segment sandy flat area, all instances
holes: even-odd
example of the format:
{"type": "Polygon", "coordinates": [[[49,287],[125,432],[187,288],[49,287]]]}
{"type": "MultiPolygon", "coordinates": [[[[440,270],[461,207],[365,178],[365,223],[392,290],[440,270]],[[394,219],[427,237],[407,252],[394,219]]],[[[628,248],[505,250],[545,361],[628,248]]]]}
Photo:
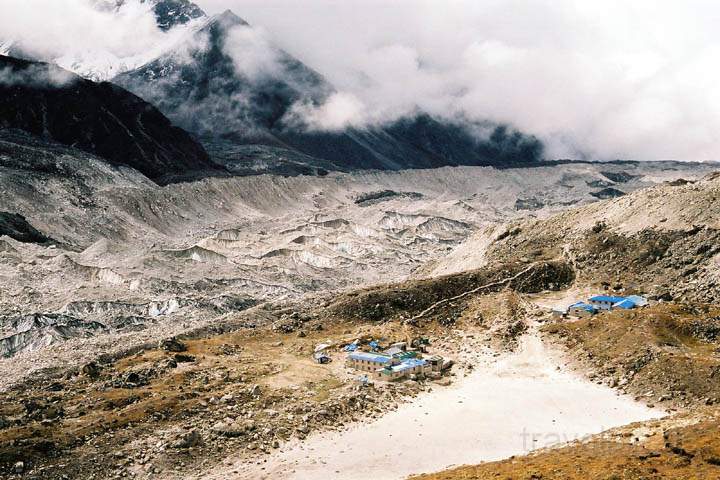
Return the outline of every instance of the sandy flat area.
{"type": "Polygon", "coordinates": [[[411,474],[441,470],[454,465],[474,464],[526,453],[534,449],[574,440],[620,425],[663,416],[663,412],[650,409],[618,394],[612,389],[591,383],[564,368],[561,353],[548,349],[534,332],[525,337],[517,353],[495,358],[489,355],[473,373],[450,387],[439,387],[373,422],[356,424],[344,431],[312,435],[304,441],[289,445],[260,464],[226,463],[222,468],[201,477],[215,479],[316,479],[320,478],[389,480],[402,479],[411,474]]]}

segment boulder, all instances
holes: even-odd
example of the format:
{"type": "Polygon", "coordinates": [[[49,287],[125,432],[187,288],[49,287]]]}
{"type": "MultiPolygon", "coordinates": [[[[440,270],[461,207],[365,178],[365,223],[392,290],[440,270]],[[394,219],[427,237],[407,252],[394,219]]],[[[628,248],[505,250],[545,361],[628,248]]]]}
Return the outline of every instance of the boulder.
{"type": "Polygon", "coordinates": [[[98,364],[94,362],[91,362],[84,365],[81,370],[82,374],[92,379],[95,379],[99,377],[101,369],[98,364]]]}
{"type": "Polygon", "coordinates": [[[223,436],[230,438],[240,437],[254,430],[255,426],[254,422],[247,420],[246,421],[238,420],[234,421],[230,420],[226,420],[218,422],[211,427],[211,430],[217,434],[223,436]]]}
{"type": "Polygon", "coordinates": [[[171,338],[160,341],[159,346],[162,350],[170,352],[183,352],[187,350],[187,346],[182,342],[175,338],[171,338]]]}
{"type": "Polygon", "coordinates": [[[178,363],[191,363],[195,362],[196,358],[192,355],[182,354],[179,353],[174,355],[174,360],[178,363]]]}

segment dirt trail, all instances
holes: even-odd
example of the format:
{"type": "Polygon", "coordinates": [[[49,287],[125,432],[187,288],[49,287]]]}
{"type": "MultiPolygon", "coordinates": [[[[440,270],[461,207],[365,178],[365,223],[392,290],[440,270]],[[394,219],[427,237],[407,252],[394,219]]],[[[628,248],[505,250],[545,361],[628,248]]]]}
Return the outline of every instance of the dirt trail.
{"type": "Polygon", "coordinates": [[[416,321],[424,317],[438,307],[445,304],[461,299],[479,292],[483,290],[502,285],[505,285],[519,278],[532,270],[538,264],[534,263],[525,269],[510,277],[505,278],[505,279],[479,286],[455,296],[438,301],[433,304],[418,314],[406,321],[411,324],[416,321]]]}
{"type": "Polygon", "coordinates": [[[379,480],[402,479],[413,473],[436,471],[451,466],[499,459],[528,452],[535,449],[576,439],[627,423],[663,416],[662,412],[649,409],[625,397],[620,397],[611,389],[591,383],[564,369],[561,353],[544,345],[533,328],[523,339],[517,352],[494,358],[489,352],[478,354],[479,368],[455,386],[435,390],[371,423],[357,424],[345,431],[313,435],[301,443],[291,444],[262,464],[248,465],[232,461],[197,478],[218,479],[268,479],[273,478],[304,479],[328,478],[349,479],[373,478],[379,480]]]}

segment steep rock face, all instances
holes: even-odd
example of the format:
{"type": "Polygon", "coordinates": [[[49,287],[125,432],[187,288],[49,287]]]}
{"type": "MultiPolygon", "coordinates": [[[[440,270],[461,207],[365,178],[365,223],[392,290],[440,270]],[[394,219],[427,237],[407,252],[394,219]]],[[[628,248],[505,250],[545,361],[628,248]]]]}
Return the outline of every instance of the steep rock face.
{"type": "Polygon", "coordinates": [[[33,243],[42,243],[50,240],[26,221],[22,215],[5,212],[0,211],[0,236],[6,235],[20,242],[33,243]]]}
{"type": "Polygon", "coordinates": [[[125,165],[136,169],[158,183],[163,184],[210,174],[220,174],[224,171],[212,162],[203,148],[185,131],[172,125],[166,117],[150,104],[119,87],[108,83],[97,84],[83,79],[52,65],[0,56],[0,128],[19,129],[65,145],[69,145],[100,156],[114,165],[125,165]]]}
{"type": "MultiPolygon", "coordinates": [[[[239,145],[258,144],[294,151],[316,159],[315,167],[327,168],[328,162],[338,169],[376,168],[381,169],[428,168],[449,165],[514,165],[537,161],[542,156],[542,145],[538,140],[502,126],[443,120],[424,115],[401,120],[389,125],[364,129],[349,129],[337,132],[309,132],[287,119],[296,104],[321,105],[335,90],[319,73],[270,43],[244,21],[229,11],[211,19],[190,38],[171,52],[137,69],[117,76],[112,80],[154,104],[177,124],[201,137],[204,144],[227,164],[239,145]]],[[[245,169],[253,162],[244,155],[235,155],[245,169]]]]}
{"type": "Polygon", "coordinates": [[[300,132],[284,129],[277,134],[284,142],[309,155],[334,161],[349,169],[365,168],[395,170],[410,168],[432,168],[461,165],[507,167],[527,165],[542,159],[543,145],[534,137],[524,135],[507,127],[487,124],[478,125],[466,124],[456,121],[436,119],[428,115],[421,114],[413,118],[404,118],[386,126],[363,129],[351,129],[340,133],[324,132],[300,132]],[[477,126],[487,132],[487,136],[479,137],[470,131],[477,126]]]}
{"type": "Polygon", "coordinates": [[[196,5],[188,0],[155,0],[155,4],[153,10],[156,16],[158,25],[162,30],[168,30],[178,25],[182,25],[199,18],[205,16],[205,12],[196,5]]]}
{"type": "Polygon", "coordinates": [[[251,143],[279,143],[272,133],[291,105],[302,99],[319,101],[332,91],[332,87],[318,74],[285,52],[271,45],[245,22],[229,11],[211,19],[186,42],[171,52],[133,71],[120,75],[112,80],[151,102],[184,127],[204,137],[228,138],[251,143]],[[267,58],[243,58],[244,53],[267,58]]]}

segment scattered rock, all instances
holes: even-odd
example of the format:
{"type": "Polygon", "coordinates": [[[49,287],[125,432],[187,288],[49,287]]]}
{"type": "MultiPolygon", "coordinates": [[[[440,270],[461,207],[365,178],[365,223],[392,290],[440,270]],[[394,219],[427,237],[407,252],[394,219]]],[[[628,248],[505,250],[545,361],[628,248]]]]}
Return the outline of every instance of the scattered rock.
{"type": "Polygon", "coordinates": [[[99,377],[101,369],[98,364],[94,362],[91,362],[84,365],[81,370],[82,374],[92,379],[96,379],[99,377]]]}
{"type": "Polygon", "coordinates": [[[196,430],[192,430],[188,432],[181,435],[172,445],[174,448],[183,449],[191,448],[196,446],[200,444],[202,440],[200,433],[196,430]]]}
{"type": "Polygon", "coordinates": [[[160,341],[159,346],[162,350],[170,352],[184,352],[187,350],[187,346],[182,342],[175,338],[172,338],[160,341]]]}
{"type": "Polygon", "coordinates": [[[191,363],[196,361],[196,358],[193,356],[185,354],[177,354],[175,355],[174,356],[174,360],[178,363],[191,363]]]}
{"type": "Polygon", "coordinates": [[[256,425],[251,421],[224,421],[218,422],[210,429],[220,435],[230,438],[239,437],[254,430],[256,425]]]}

